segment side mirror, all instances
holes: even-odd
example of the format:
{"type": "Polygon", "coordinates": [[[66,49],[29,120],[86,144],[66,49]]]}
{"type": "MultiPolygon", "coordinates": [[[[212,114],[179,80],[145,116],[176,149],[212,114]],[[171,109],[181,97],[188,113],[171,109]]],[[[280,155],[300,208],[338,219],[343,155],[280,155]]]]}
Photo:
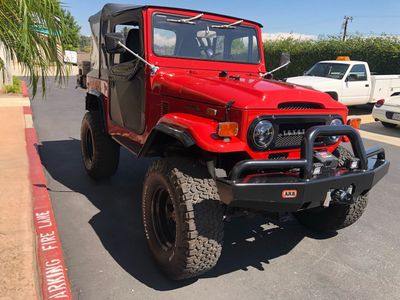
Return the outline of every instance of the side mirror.
{"type": "Polygon", "coordinates": [[[123,53],[126,51],[125,50],[119,43],[125,44],[125,39],[123,34],[121,33],[108,33],[104,35],[105,39],[105,44],[106,52],[109,53],[123,53]]]}
{"type": "Polygon", "coordinates": [[[346,78],[345,82],[346,80],[346,82],[353,81],[357,81],[358,79],[357,75],[355,74],[349,74],[346,78]]]}
{"type": "Polygon", "coordinates": [[[282,53],[281,55],[280,62],[280,66],[286,66],[291,62],[290,58],[290,54],[288,53],[282,53]]]}
{"type": "Polygon", "coordinates": [[[290,54],[288,53],[282,53],[281,56],[280,62],[280,66],[268,72],[259,75],[263,78],[267,79],[271,79],[273,78],[272,74],[277,71],[283,68],[287,68],[287,67],[290,63],[290,54]]]}

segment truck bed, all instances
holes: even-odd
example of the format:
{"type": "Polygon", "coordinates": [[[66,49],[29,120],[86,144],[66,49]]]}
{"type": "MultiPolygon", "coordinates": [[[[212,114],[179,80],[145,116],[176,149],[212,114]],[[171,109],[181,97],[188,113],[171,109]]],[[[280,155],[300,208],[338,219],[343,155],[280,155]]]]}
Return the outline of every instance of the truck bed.
{"type": "Polygon", "coordinates": [[[381,99],[387,99],[394,94],[400,93],[400,75],[371,75],[371,92],[370,103],[374,103],[381,99]]]}

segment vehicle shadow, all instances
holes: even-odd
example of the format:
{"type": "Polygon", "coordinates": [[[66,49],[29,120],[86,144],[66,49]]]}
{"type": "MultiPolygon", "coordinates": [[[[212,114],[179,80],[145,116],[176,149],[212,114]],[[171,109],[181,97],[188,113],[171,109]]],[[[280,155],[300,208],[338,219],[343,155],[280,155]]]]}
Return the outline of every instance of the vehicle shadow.
{"type": "Polygon", "coordinates": [[[366,131],[373,133],[379,134],[392,137],[399,138],[400,138],[400,132],[399,127],[393,128],[387,128],[382,125],[381,122],[375,122],[371,123],[361,124],[360,129],[366,131]]]}
{"type": "MultiPolygon", "coordinates": [[[[143,177],[150,160],[137,160],[124,150],[121,153],[121,160],[118,172],[112,179],[99,182],[91,180],[86,174],[83,168],[80,155],[80,143],[77,139],[56,141],[45,141],[38,147],[44,166],[53,179],[75,192],[82,194],[95,206],[100,210],[88,222],[96,232],[104,247],[117,263],[129,274],[149,287],[160,291],[176,289],[192,283],[196,279],[179,282],[170,281],[159,272],[151,257],[143,232],[141,213],[141,197],[143,177]]],[[[247,270],[250,266],[262,271],[270,260],[288,253],[306,236],[318,239],[328,238],[322,235],[313,235],[298,224],[295,220],[291,219],[287,222],[272,225],[267,223],[265,218],[259,217],[252,218],[242,217],[227,223],[225,227],[225,242],[221,258],[216,267],[210,272],[199,278],[207,278],[215,277],[238,270],[247,270]]]]}
{"type": "Polygon", "coordinates": [[[348,107],[349,111],[348,115],[368,115],[372,113],[373,106],[375,106],[372,104],[367,104],[363,105],[353,106],[348,107]]]}

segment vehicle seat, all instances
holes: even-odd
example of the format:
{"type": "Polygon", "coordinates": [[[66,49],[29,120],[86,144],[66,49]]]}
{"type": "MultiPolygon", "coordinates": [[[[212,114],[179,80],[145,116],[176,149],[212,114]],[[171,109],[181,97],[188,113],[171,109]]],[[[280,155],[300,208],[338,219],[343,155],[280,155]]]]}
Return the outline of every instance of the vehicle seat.
{"type": "MultiPolygon", "coordinates": [[[[141,53],[141,42],[140,33],[139,29],[131,29],[128,33],[127,37],[125,42],[126,46],[134,52],[140,55],[141,53]]],[[[132,61],[137,58],[136,57],[127,51],[123,53],[122,53],[120,57],[120,63],[129,62],[127,61],[132,61]]]]}
{"type": "Polygon", "coordinates": [[[199,58],[201,57],[201,53],[199,45],[195,37],[186,37],[183,42],[181,47],[180,54],[182,56],[186,57],[199,58]]]}

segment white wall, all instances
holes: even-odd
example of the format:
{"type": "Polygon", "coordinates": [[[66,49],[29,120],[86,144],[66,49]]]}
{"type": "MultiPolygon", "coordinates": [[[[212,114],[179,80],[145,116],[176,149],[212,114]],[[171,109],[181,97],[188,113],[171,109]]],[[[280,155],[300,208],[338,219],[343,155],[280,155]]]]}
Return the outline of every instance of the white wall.
{"type": "Polygon", "coordinates": [[[0,87],[2,87],[4,85],[12,83],[12,69],[11,62],[4,49],[4,47],[2,43],[0,41],[0,58],[3,60],[4,64],[4,69],[2,70],[0,70],[0,87]]]}

